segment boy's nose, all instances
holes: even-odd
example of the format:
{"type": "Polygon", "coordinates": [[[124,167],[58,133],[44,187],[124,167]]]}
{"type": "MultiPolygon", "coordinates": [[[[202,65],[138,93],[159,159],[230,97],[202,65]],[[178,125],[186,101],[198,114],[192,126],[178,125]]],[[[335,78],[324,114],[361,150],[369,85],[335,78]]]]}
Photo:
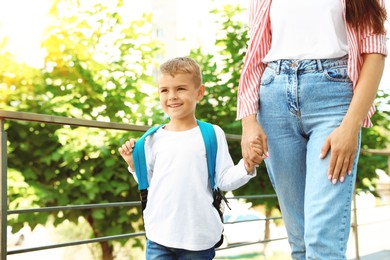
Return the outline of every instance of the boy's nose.
{"type": "Polygon", "coordinates": [[[169,99],[170,101],[175,100],[177,99],[176,95],[172,94],[173,95],[170,95],[169,99]]]}

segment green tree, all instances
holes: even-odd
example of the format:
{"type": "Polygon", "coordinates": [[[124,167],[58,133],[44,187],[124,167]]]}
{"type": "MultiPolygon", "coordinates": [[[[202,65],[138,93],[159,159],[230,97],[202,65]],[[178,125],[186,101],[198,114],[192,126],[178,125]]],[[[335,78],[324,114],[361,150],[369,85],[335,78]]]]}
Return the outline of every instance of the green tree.
{"type": "MultiPolygon", "coordinates": [[[[372,128],[362,129],[362,142],[361,149],[384,149],[389,148],[390,140],[390,114],[389,110],[390,104],[390,91],[385,89],[386,90],[379,90],[376,101],[377,112],[373,116],[371,119],[374,125],[372,128]]],[[[376,178],[375,169],[382,169],[388,172],[387,158],[381,155],[377,155],[362,153],[358,163],[358,171],[356,187],[361,190],[370,190],[374,192],[376,184],[375,181],[376,178]]]]}
{"type": "MultiPolygon", "coordinates": [[[[1,81],[7,91],[0,101],[3,109],[38,113],[104,121],[144,124],[151,124],[152,107],[156,101],[156,97],[151,94],[155,80],[153,76],[154,61],[159,49],[152,36],[151,15],[145,14],[143,18],[129,23],[123,21],[124,12],[123,4],[121,0],[102,3],[66,0],[56,0],[51,11],[55,20],[46,33],[42,46],[46,50],[45,65],[42,70],[26,68],[12,61],[12,57],[4,53],[1,57],[8,65],[2,62],[1,81]]],[[[9,186],[10,209],[29,207],[43,207],[138,200],[138,192],[136,184],[117,153],[117,147],[130,135],[123,132],[30,123],[11,122],[7,124],[9,141],[9,173],[13,184],[25,182],[27,184],[9,186]],[[30,194],[28,206],[21,198],[21,192],[30,194]]],[[[38,224],[45,224],[50,216],[54,216],[56,226],[66,220],[77,223],[80,215],[85,217],[92,229],[91,237],[99,237],[133,232],[143,228],[139,209],[115,208],[55,212],[34,214],[23,214],[12,217],[9,221],[19,228],[25,221],[33,228],[38,224]]],[[[103,259],[113,259],[115,253],[113,242],[100,242],[103,259]]],[[[126,239],[118,242],[126,243],[126,239]]]]}

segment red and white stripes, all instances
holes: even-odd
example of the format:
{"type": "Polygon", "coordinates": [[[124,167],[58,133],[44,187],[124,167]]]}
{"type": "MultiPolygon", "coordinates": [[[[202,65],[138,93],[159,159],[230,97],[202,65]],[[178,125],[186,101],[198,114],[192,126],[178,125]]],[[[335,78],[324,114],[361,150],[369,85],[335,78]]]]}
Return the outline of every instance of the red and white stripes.
{"type": "MultiPolygon", "coordinates": [[[[265,68],[265,64],[261,62],[270,49],[272,40],[270,18],[270,10],[271,0],[251,0],[249,12],[249,33],[250,37],[239,84],[238,94],[237,115],[238,120],[257,113],[259,108],[259,88],[261,76],[265,68]]],[[[354,90],[358,80],[360,71],[363,63],[363,58],[361,54],[366,53],[379,53],[387,55],[386,38],[386,34],[373,34],[370,30],[366,29],[361,32],[356,30],[347,24],[347,35],[349,50],[348,74],[354,84],[354,90]]],[[[375,107],[372,105],[362,125],[364,127],[371,127],[372,125],[370,118],[375,112],[375,107]]],[[[345,13],[345,0],[341,0],[344,11],[345,13]]],[[[383,6],[385,1],[381,0],[383,6]]]]}

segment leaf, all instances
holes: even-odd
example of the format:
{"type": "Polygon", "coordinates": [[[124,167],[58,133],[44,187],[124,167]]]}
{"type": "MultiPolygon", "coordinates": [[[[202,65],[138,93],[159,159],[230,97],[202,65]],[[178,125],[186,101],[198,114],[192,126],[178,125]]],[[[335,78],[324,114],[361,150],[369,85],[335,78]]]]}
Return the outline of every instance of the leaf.
{"type": "Polygon", "coordinates": [[[100,220],[104,219],[105,216],[104,211],[103,209],[96,209],[92,211],[92,217],[96,220],[100,220]]]}

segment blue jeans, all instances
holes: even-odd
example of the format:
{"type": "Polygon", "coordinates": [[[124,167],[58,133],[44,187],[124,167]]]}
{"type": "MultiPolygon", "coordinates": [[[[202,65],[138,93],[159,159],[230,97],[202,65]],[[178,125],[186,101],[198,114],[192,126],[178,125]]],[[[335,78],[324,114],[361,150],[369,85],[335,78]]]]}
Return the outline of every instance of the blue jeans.
{"type": "Polygon", "coordinates": [[[346,247],[349,235],[350,227],[351,202],[356,176],[356,172],[360,143],[359,133],[359,145],[355,158],[352,174],[346,177],[343,183],[332,184],[327,178],[327,173],[330,151],[325,159],[319,159],[319,155],[326,138],[333,130],[339,126],[345,115],[349,106],[353,95],[352,84],[347,74],[347,57],[338,59],[316,60],[282,60],[269,63],[261,78],[260,97],[260,107],[258,115],[258,120],[267,135],[270,156],[265,161],[269,176],[278,198],[287,231],[293,259],[345,259],[346,247]]]}
{"type": "Polygon", "coordinates": [[[150,240],[147,240],[146,247],[146,260],[210,260],[214,258],[215,254],[215,248],[213,247],[207,250],[195,251],[167,247],[154,242],[150,240]]]}

